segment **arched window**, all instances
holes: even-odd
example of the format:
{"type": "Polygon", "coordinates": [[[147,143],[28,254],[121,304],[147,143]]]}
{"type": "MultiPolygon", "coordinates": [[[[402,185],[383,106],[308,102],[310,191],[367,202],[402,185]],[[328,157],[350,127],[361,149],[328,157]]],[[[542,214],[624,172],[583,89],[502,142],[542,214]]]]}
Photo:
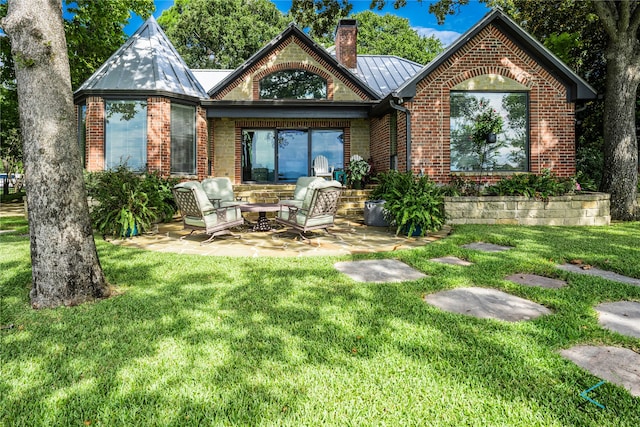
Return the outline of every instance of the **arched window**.
{"type": "Polygon", "coordinates": [[[327,99],[327,80],[318,75],[308,71],[297,69],[291,69],[289,70],[277,71],[266,76],[260,80],[259,95],[261,99],[327,99]]]}

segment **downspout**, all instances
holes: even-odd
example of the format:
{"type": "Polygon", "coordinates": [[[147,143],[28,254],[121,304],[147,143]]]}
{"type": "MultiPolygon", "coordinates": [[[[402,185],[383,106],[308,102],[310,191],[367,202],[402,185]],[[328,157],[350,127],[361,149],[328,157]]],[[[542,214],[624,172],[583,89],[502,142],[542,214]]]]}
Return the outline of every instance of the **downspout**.
{"type": "MultiPolygon", "coordinates": [[[[406,171],[411,171],[411,122],[410,111],[406,108],[394,102],[394,99],[390,99],[389,103],[392,108],[398,111],[405,113],[406,119],[406,171]]],[[[404,101],[399,97],[399,104],[404,101]]]]}

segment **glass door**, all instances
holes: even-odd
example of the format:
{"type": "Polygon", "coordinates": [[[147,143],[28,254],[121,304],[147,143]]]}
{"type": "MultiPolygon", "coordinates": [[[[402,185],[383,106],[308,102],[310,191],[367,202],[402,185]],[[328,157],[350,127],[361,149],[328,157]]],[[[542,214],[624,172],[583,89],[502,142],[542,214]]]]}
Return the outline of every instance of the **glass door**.
{"type": "Polygon", "coordinates": [[[308,131],[304,130],[277,130],[277,158],[278,162],[277,167],[278,174],[277,181],[282,182],[295,182],[299,177],[308,175],[310,167],[309,162],[309,142],[308,131]]]}

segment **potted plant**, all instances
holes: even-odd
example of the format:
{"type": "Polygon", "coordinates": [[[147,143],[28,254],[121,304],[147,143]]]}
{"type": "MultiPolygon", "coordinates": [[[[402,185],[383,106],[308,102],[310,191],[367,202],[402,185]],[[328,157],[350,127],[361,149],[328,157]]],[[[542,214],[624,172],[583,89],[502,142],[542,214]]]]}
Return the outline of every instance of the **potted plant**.
{"type": "Polygon", "coordinates": [[[355,189],[362,189],[364,182],[365,178],[369,175],[371,168],[368,162],[363,159],[355,159],[349,162],[347,169],[347,182],[355,189]]]}
{"type": "Polygon", "coordinates": [[[409,236],[424,235],[429,231],[438,230],[444,223],[445,218],[442,193],[436,184],[426,176],[415,177],[412,172],[401,173],[396,171],[390,171],[378,176],[377,179],[381,184],[374,190],[373,195],[385,201],[384,207],[386,220],[396,227],[396,234],[405,234],[409,236]]]}
{"type": "Polygon", "coordinates": [[[175,211],[175,201],[167,200],[164,194],[163,188],[170,184],[155,174],[143,175],[137,174],[127,169],[124,164],[114,169],[90,174],[87,180],[88,195],[93,199],[93,206],[91,212],[92,221],[96,230],[104,235],[109,235],[121,237],[130,237],[141,233],[148,229],[155,222],[170,219],[175,211]]]}

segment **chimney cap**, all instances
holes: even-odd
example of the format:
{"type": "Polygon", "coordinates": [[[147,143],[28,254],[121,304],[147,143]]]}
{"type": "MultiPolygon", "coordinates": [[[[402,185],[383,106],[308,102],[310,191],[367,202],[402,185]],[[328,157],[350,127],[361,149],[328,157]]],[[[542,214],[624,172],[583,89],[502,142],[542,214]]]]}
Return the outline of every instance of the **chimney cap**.
{"type": "Polygon", "coordinates": [[[340,19],[338,23],[338,27],[343,26],[357,26],[357,20],[355,19],[340,19]]]}

